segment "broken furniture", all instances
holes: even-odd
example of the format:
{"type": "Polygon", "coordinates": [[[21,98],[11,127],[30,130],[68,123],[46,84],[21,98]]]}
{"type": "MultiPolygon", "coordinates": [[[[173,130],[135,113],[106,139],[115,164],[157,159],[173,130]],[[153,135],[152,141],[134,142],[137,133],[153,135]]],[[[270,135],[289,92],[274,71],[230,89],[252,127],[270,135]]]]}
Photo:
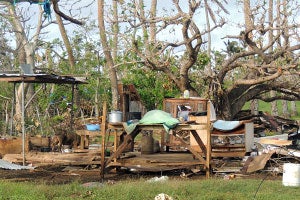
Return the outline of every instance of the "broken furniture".
{"type": "MultiPolygon", "coordinates": [[[[21,65],[22,69],[24,70],[19,73],[6,73],[8,72],[2,73],[0,71],[0,81],[3,82],[10,82],[15,84],[20,82],[21,86],[22,95],[21,97],[22,101],[21,102],[21,113],[18,113],[21,115],[22,137],[22,147],[23,161],[23,165],[25,165],[25,134],[26,136],[25,129],[25,87],[25,83],[35,83],[44,84],[48,83],[59,84],[71,84],[72,86],[72,92],[71,115],[71,122],[70,124],[72,125],[73,119],[73,106],[74,94],[75,86],[79,84],[86,84],[85,80],[83,80],[80,77],[64,76],[53,74],[36,74],[34,73],[31,65],[21,65]]],[[[70,126],[71,130],[74,127],[70,126]]],[[[16,91],[13,91],[14,93],[16,95],[16,91]]],[[[14,86],[14,90],[17,88],[15,87],[14,86]]]]}
{"type": "Polygon", "coordinates": [[[92,131],[86,130],[76,130],[76,134],[80,136],[80,142],[79,149],[88,149],[90,144],[89,143],[90,137],[96,137],[101,135],[99,130],[92,131]]]}
{"type": "Polygon", "coordinates": [[[82,128],[80,129],[75,130],[75,132],[79,137],[80,135],[80,140],[79,149],[83,150],[84,149],[89,149],[90,143],[91,138],[100,137],[101,135],[100,124],[102,121],[103,116],[98,116],[100,117],[96,117],[83,119],[83,123],[80,123],[80,125],[78,127],[82,128]],[[86,129],[81,129],[84,127],[86,129]]]}
{"type": "MultiPolygon", "coordinates": [[[[210,112],[208,100],[206,99],[201,98],[197,97],[192,97],[190,98],[168,98],[164,100],[163,105],[163,110],[171,114],[174,118],[178,118],[181,106],[182,107],[186,107],[189,109],[188,120],[186,121],[191,121],[196,123],[197,124],[205,124],[209,127],[199,130],[196,130],[196,131],[198,135],[206,146],[207,146],[207,141],[208,143],[207,136],[209,135],[210,127],[210,112]]],[[[167,139],[163,142],[162,140],[162,144],[166,146],[167,148],[172,147],[180,146],[181,142],[172,135],[170,135],[170,138],[165,138],[167,139]]],[[[192,134],[187,134],[186,138],[191,141],[188,141],[194,150],[201,152],[201,149],[192,134]]]]}
{"type": "MultiPolygon", "coordinates": [[[[180,144],[187,149],[192,153],[194,157],[198,159],[198,164],[201,164],[205,166],[207,176],[209,176],[210,166],[210,152],[209,148],[207,149],[198,135],[196,131],[206,128],[207,125],[203,124],[178,124],[172,131],[172,135],[182,143],[180,144]],[[185,142],[182,136],[187,131],[193,135],[199,143],[200,148],[201,148],[203,153],[196,152],[190,145],[185,142]]],[[[154,124],[150,125],[138,124],[133,132],[125,136],[123,142],[118,146],[113,154],[106,160],[105,165],[110,167],[115,166],[123,166],[123,162],[118,162],[118,159],[124,151],[129,149],[133,143],[135,138],[140,132],[144,130],[148,130],[165,131],[165,129],[162,124],[154,124]]],[[[112,129],[117,133],[117,132],[121,133],[124,129],[122,123],[116,124],[109,124],[108,127],[112,129]]],[[[185,161],[180,161],[183,162],[185,161]]]]}
{"type": "Polygon", "coordinates": [[[145,113],[145,109],[142,103],[139,95],[134,85],[132,84],[118,84],[118,91],[120,103],[120,112],[122,112],[122,117],[123,121],[126,121],[136,119],[141,119],[141,116],[145,113]]]}
{"type": "Polygon", "coordinates": [[[180,146],[184,147],[186,155],[196,158],[196,160],[192,159],[188,161],[180,159],[177,165],[174,161],[174,165],[186,166],[187,165],[202,165],[205,169],[207,177],[209,176],[210,172],[210,123],[210,116],[206,114],[210,112],[210,108],[206,105],[209,105],[208,100],[197,98],[193,99],[171,99],[165,102],[171,102],[171,106],[167,104],[167,108],[174,108],[177,106],[176,101],[180,104],[190,100],[193,104],[192,110],[197,111],[205,111],[205,119],[203,123],[198,123],[194,121],[190,123],[182,122],[178,124],[168,132],[166,130],[163,124],[136,124],[135,129],[128,134],[124,134],[126,127],[126,122],[116,123],[108,123],[108,130],[106,134],[114,133],[115,143],[114,141],[115,148],[113,154],[106,160],[105,165],[106,170],[115,167],[126,167],[126,164],[130,165],[134,167],[139,166],[139,164],[128,164],[125,160],[121,158],[126,151],[133,150],[132,146],[137,135],[143,131],[155,131],[160,132],[161,139],[160,137],[161,152],[157,154],[153,154],[153,156],[158,155],[157,161],[151,161],[145,166],[141,166],[141,169],[146,169],[149,165],[153,166],[157,162],[157,170],[160,170],[170,163],[161,163],[164,161],[158,161],[162,155],[170,155],[175,152],[168,152],[166,147],[171,146],[176,142],[176,146],[180,146]],[[194,141],[193,145],[198,147],[202,151],[197,151],[191,144],[190,139],[186,140],[186,135],[192,136],[194,141]],[[168,135],[174,139],[169,141],[165,139],[168,135]],[[206,142],[202,140],[202,137],[206,138],[206,142]]]}
{"type": "Polygon", "coordinates": [[[213,129],[211,133],[211,157],[241,157],[245,156],[247,152],[251,152],[254,143],[254,126],[252,122],[246,121],[230,121],[218,120],[213,123],[213,129]]]}

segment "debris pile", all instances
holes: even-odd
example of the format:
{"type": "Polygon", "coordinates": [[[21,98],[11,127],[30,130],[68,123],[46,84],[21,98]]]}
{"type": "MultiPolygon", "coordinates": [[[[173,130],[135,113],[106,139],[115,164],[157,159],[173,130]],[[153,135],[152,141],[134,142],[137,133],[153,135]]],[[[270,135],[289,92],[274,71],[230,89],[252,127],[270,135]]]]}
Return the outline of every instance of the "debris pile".
{"type": "Polygon", "coordinates": [[[215,162],[215,166],[212,167],[217,174],[227,173],[242,174],[248,174],[259,171],[264,171],[269,172],[275,175],[283,173],[283,168],[284,164],[289,163],[297,164],[300,163],[300,132],[299,128],[300,122],[296,120],[286,119],[277,116],[273,116],[267,113],[261,112],[257,115],[251,115],[250,111],[241,111],[236,120],[242,121],[243,120],[251,120],[254,124],[254,144],[249,155],[245,156],[240,166],[231,167],[225,166],[234,162],[234,158],[227,160],[224,159],[220,161],[215,162]]]}

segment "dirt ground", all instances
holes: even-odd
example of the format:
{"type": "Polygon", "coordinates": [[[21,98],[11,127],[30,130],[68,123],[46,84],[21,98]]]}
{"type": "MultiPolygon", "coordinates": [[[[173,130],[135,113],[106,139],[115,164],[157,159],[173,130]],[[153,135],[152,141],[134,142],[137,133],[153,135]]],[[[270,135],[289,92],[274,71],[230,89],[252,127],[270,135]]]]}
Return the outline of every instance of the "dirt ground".
{"type": "Polygon", "coordinates": [[[7,180],[17,182],[38,182],[50,184],[65,184],[70,183],[75,181],[80,183],[104,181],[111,180],[115,181],[123,179],[130,178],[130,175],[113,173],[106,174],[103,180],[99,169],[90,169],[90,170],[79,168],[74,168],[74,169],[66,167],[42,167],[44,168],[39,167],[39,168],[31,170],[14,170],[0,169],[0,180],[7,180]]]}
{"type": "MultiPolygon", "coordinates": [[[[183,177],[179,175],[181,175],[183,171],[172,171],[160,173],[144,173],[146,172],[133,173],[129,171],[121,171],[117,172],[113,171],[106,174],[105,175],[103,180],[101,176],[99,168],[90,169],[86,169],[75,167],[46,167],[40,167],[33,170],[12,170],[0,169],[0,180],[6,180],[16,182],[33,182],[37,183],[58,184],[65,184],[70,183],[75,181],[79,183],[98,182],[116,182],[124,180],[131,180],[143,178],[149,179],[158,176],[168,176],[171,178],[177,178],[181,179],[183,177]]],[[[258,173],[254,173],[246,175],[236,174],[233,178],[250,178],[257,179],[261,180],[266,178],[272,180],[281,180],[281,175],[268,174],[265,172],[258,173]]],[[[190,179],[204,179],[206,178],[205,174],[201,172],[188,177],[190,179]]],[[[223,173],[219,174],[213,173],[210,177],[217,178],[221,178],[225,179],[231,173],[223,173]]]]}

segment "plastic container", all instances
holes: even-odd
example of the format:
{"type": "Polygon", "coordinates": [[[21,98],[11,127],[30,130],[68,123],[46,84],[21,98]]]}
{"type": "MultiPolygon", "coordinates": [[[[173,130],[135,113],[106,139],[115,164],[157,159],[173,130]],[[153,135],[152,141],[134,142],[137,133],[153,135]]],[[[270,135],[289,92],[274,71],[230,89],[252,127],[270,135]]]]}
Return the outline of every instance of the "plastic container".
{"type": "Polygon", "coordinates": [[[189,98],[189,90],[185,90],[183,96],[185,98],[189,98]]]}
{"type": "Polygon", "coordinates": [[[152,136],[153,135],[143,135],[141,139],[141,154],[152,154],[154,149],[153,146],[154,148],[153,144],[154,146],[154,140],[152,136]]]}
{"type": "Polygon", "coordinates": [[[122,112],[120,111],[112,111],[110,112],[108,117],[109,117],[108,121],[111,123],[120,122],[122,122],[122,112]]]}
{"type": "Polygon", "coordinates": [[[284,163],[283,168],[283,175],[282,182],[284,186],[300,186],[300,164],[288,163],[284,163]]]}
{"type": "Polygon", "coordinates": [[[86,126],[87,130],[91,131],[95,131],[100,130],[100,125],[98,124],[86,124],[86,126]]]}

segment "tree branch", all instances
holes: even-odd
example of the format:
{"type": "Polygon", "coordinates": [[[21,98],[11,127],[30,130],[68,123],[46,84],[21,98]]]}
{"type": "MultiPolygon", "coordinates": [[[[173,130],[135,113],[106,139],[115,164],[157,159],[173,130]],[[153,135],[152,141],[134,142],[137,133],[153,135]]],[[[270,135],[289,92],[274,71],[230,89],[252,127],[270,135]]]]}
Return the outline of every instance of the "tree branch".
{"type": "Polygon", "coordinates": [[[80,21],[68,16],[59,10],[58,1],[60,0],[52,0],[53,4],[53,8],[56,13],[64,19],[69,21],[75,24],[81,25],[85,24],[84,23],[80,21]]]}
{"type": "MultiPolygon", "coordinates": [[[[59,10],[59,8],[58,4],[59,0],[52,0],[53,5],[53,9],[55,12],[56,13],[64,19],[69,21],[75,24],[81,25],[85,24],[84,23],[65,14],[59,10]]],[[[42,3],[45,1],[43,0],[18,0],[17,2],[20,3],[20,2],[37,3],[42,3]]],[[[0,0],[3,2],[7,2],[13,4],[15,3],[15,1],[13,0],[0,0]]]]}
{"type": "Polygon", "coordinates": [[[237,87],[237,85],[253,85],[262,83],[268,81],[272,80],[279,77],[282,73],[282,69],[280,68],[279,68],[276,73],[272,74],[273,75],[258,78],[249,80],[247,79],[239,80],[238,79],[235,83],[233,87],[237,87]]]}

